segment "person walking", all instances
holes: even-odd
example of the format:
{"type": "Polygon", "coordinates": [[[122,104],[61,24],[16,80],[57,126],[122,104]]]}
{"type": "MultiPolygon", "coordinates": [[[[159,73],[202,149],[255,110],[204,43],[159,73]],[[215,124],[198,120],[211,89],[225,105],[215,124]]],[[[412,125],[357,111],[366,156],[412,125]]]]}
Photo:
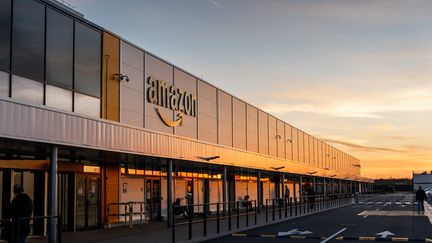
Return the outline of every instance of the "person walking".
{"type": "Polygon", "coordinates": [[[32,216],[33,210],[33,203],[30,197],[24,192],[24,187],[20,184],[15,184],[13,188],[13,193],[14,191],[15,196],[10,205],[11,209],[10,213],[11,213],[12,218],[15,222],[18,220],[17,224],[18,226],[18,235],[16,235],[16,232],[13,232],[15,237],[18,237],[18,239],[15,239],[15,242],[22,243],[27,243],[27,237],[30,232],[30,219],[24,219],[32,216]]]}
{"type": "Polygon", "coordinates": [[[416,199],[418,208],[418,212],[420,215],[420,212],[424,213],[424,202],[426,199],[426,194],[424,190],[423,190],[421,186],[419,186],[417,191],[416,194],[416,199]]]}

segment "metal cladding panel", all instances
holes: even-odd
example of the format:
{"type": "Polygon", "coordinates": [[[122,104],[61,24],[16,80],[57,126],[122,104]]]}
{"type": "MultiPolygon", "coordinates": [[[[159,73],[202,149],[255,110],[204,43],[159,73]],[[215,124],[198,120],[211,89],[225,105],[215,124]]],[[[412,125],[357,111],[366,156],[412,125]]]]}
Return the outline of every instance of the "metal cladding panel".
{"type": "Polygon", "coordinates": [[[233,138],[232,140],[233,126],[232,119],[232,96],[231,96],[220,90],[218,90],[218,107],[219,111],[218,116],[219,122],[218,120],[219,130],[219,144],[232,147],[233,138]]]}
{"type": "Polygon", "coordinates": [[[5,98],[0,98],[0,137],[62,145],[92,149],[170,158],[222,165],[227,165],[255,169],[267,170],[272,171],[272,167],[286,166],[280,171],[298,174],[306,174],[312,170],[317,171],[316,176],[329,176],[335,174],[334,178],[349,178],[361,180],[366,180],[366,178],[360,178],[358,168],[354,170],[352,165],[356,160],[350,156],[347,168],[354,173],[340,172],[313,167],[305,164],[268,156],[215,144],[153,131],[147,129],[130,126],[106,120],[97,119],[72,113],[52,110],[42,106],[28,105],[5,98]],[[210,157],[213,156],[221,156],[210,162],[200,159],[200,157],[210,157]]]}
{"type": "Polygon", "coordinates": [[[233,98],[233,147],[246,150],[246,135],[247,137],[246,128],[246,103],[235,98],[233,98]]]}
{"type": "Polygon", "coordinates": [[[258,112],[257,108],[253,107],[254,106],[247,105],[247,150],[250,151],[258,153],[258,112]]]}
{"type": "Polygon", "coordinates": [[[198,138],[199,140],[213,143],[217,143],[217,95],[216,88],[202,81],[198,80],[198,138]]]}
{"type": "Polygon", "coordinates": [[[277,157],[285,159],[286,157],[286,152],[285,154],[286,149],[286,145],[285,130],[285,124],[283,121],[279,120],[277,120],[277,134],[278,136],[276,140],[277,140],[277,157]]]}
{"type": "Polygon", "coordinates": [[[122,41],[121,44],[121,73],[128,76],[129,81],[124,80],[120,82],[120,122],[127,124],[140,127],[144,127],[144,99],[145,95],[144,90],[144,52],[122,41]]]}
{"type": "MultiPolygon", "coordinates": [[[[183,115],[183,121],[181,125],[174,128],[174,132],[176,135],[183,136],[191,138],[196,139],[198,138],[197,125],[197,117],[187,115],[183,115]]],[[[174,70],[174,84],[179,88],[184,89],[184,90],[195,94],[197,89],[197,79],[194,77],[176,68],[174,70]]],[[[175,111],[175,118],[181,112],[175,111]]]]}
{"type": "Polygon", "coordinates": [[[297,128],[293,127],[292,128],[292,139],[293,157],[293,161],[299,162],[299,149],[298,138],[298,134],[299,132],[297,128]]]}
{"type": "Polygon", "coordinates": [[[304,136],[304,162],[308,164],[310,164],[310,159],[309,142],[309,135],[305,133],[302,134],[304,134],[303,138],[304,136]]]}
{"type": "Polygon", "coordinates": [[[305,163],[304,148],[304,132],[300,130],[298,130],[298,146],[299,162],[305,163]]]}
{"type": "Polygon", "coordinates": [[[262,154],[268,155],[269,153],[268,142],[269,144],[268,125],[268,114],[260,110],[258,110],[258,114],[259,138],[258,142],[259,144],[259,153],[262,154]]]}
{"type": "Polygon", "coordinates": [[[293,160],[292,139],[292,126],[285,124],[285,138],[286,144],[285,142],[286,148],[286,159],[291,160],[293,160]]]}
{"type": "Polygon", "coordinates": [[[313,138],[314,142],[314,165],[318,167],[320,166],[319,161],[319,153],[318,140],[317,138],[313,138]]]}
{"type": "Polygon", "coordinates": [[[268,117],[269,141],[269,155],[272,156],[277,157],[277,129],[276,118],[272,116],[270,116],[268,117]]]}
{"type": "MultiPolygon", "coordinates": [[[[156,80],[161,80],[169,84],[173,84],[173,66],[146,53],[145,54],[145,89],[147,90],[149,86],[148,82],[148,78],[151,77],[156,80]]],[[[156,111],[157,107],[165,117],[171,120],[174,120],[174,114],[173,110],[160,106],[151,103],[146,100],[145,105],[145,128],[170,134],[173,134],[173,128],[166,126],[161,120],[156,111]]]]}

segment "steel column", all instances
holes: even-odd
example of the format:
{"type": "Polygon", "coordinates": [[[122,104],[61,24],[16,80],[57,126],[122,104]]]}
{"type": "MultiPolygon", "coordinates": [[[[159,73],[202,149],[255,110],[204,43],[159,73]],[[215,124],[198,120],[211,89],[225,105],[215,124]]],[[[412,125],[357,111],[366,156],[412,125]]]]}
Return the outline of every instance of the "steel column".
{"type": "Polygon", "coordinates": [[[171,213],[172,205],[172,161],[170,158],[167,162],[167,172],[168,170],[167,177],[167,219],[168,227],[171,227],[172,223],[172,217],[171,213]]]}
{"type": "Polygon", "coordinates": [[[57,243],[56,232],[57,231],[56,224],[56,218],[53,217],[56,215],[56,204],[57,200],[56,196],[57,178],[57,167],[58,153],[58,149],[56,145],[51,145],[50,164],[49,172],[49,176],[48,181],[49,179],[48,200],[48,216],[51,216],[48,220],[48,243],[57,243]]]}

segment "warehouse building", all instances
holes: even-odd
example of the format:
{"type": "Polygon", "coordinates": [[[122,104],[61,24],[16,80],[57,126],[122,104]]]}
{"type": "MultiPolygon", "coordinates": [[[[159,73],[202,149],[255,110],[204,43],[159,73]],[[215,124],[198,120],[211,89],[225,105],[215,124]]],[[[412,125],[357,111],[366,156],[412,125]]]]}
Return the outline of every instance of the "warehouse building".
{"type": "MultiPolygon", "coordinates": [[[[265,199],[282,197],[284,184],[288,186],[293,196],[301,196],[305,186],[313,186],[318,194],[368,192],[371,181],[361,176],[360,161],[305,132],[203,80],[85,19],[78,13],[58,3],[46,0],[1,0],[0,6],[0,140],[0,217],[7,218],[14,184],[21,183],[34,201],[34,215],[63,215],[63,229],[73,231],[101,227],[123,220],[109,215],[122,213],[122,202],[142,202],[148,209],[151,220],[166,220],[170,214],[170,206],[174,198],[184,198],[188,192],[193,203],[238,201],[246,195],[262,204],[265,199]]],[[[40,232],[46,229],[35,222],[33,232],[40,232]]]]}

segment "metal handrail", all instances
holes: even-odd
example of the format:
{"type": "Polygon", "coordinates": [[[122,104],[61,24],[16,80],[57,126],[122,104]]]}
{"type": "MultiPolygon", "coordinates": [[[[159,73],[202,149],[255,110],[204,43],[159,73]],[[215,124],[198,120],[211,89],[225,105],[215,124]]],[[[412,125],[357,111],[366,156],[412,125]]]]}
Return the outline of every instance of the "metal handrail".
{"type": "Polygon", "coordinates": [[[129,224],[129,227],[132,228],[133,226],[133,221],[134,223],[133,216],[136,215],[140,215],[140,219],[139,222],[142,227],[144,221],[147,226],[149,222],[149,219],[147,209],[147,203],[146,203],[142,201],[128,201],[130,202],[118,203],[112,203],[108,204],[107,223],[109,229],[111,226],[112,217],[124,217],[124,221],[123,224],[125,225],[129,224]],[[113,206],[117,206],[117,213],[110,213],[111,209],[113,206]],[[134,205],[140,205],[140,210],[138,211],[134,211],[134,205]],[[120,206],[124,207],[124,213],[120,213],[120,206]]]}

